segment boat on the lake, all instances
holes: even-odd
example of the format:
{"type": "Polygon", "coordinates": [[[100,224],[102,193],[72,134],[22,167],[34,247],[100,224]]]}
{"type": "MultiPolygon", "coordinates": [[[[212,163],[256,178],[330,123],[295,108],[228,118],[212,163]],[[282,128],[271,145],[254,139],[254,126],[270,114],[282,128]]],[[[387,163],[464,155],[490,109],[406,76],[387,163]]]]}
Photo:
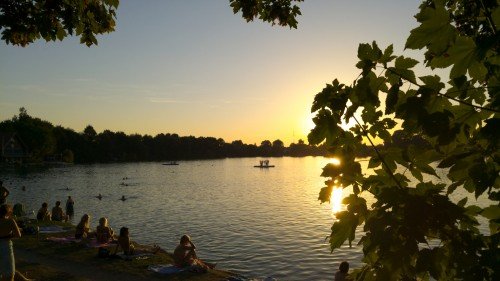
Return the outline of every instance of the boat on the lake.
{"type": "Polygon", "coordinates": [[[269,165],[269,160],[263,160],[259,161],[260,164],[259,165],[255,165],[254,167],[259,168],[271,168],[276,166],[272,165],[269,165]]]}
{"type": "Polygon", "coordinates": [[[162,163],[162,165],[180,165],[175,161],[170,161],[172,162],[162,163]]]}

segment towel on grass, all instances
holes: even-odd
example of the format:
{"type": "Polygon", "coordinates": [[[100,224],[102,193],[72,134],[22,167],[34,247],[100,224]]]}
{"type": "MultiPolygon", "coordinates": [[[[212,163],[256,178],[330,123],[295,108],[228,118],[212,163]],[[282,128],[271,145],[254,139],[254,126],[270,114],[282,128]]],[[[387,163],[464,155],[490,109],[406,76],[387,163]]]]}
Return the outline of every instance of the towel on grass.
{"type": "Polygon", "coordinates": [[[172,264],[159,264],[157,265],[150,265],[148,266],[148,270],[164,275],[176,274],[177,273],[182,272],[187,268],[179,268],[172,264]]]}
{"type": "Polygon", "coordinates": [[[48,237],[45,239],[53,242],[62,243],[76,243],[81,242],[81,239],[77,239],[74,237],[48,237]]]}
{"type": "Polygon", "coordinates": [[[39,227],[39,233],[44,234],[57,233],[66,232],[67,230],[59,226],[55,226],[56,225],[52,226],[43,226],[39,227]]]}
{"type": "Polygon", "coordinates": [[[106,247],[111,246],[116,246],[116,243],[109,242],[107,243],[101,243],[96,240],[96,239],[92,239],[87,243],[87,247],[94,248],[106,247]]]}
{"type": "Polygon", "coordinates": [[[124,253],[120,253],[116,255],[124,260],[135,260],[148,259],[151,255],[152,257],[153,253],[139,253],[131,255],[125,255],[124,253]]]}

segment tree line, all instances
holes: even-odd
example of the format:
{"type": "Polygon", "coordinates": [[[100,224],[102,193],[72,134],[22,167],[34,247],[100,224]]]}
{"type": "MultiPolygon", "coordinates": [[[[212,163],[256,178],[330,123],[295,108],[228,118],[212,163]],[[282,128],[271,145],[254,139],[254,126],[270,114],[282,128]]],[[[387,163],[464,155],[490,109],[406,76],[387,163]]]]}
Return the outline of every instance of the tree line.
{"type": "Polygon", "coordinates": [[[163,161],[201,159],[214,159],[230,157],[272,157],[293,156],[297,157],[308,156],[326,156],[326,149],[322,146],[307,145],[302,139],[287,146],[279,139],[273,141],[265,140],[258,144],[245,144],[240,139],[227,143],[222,138],[208,137],[180,136],[174,133],[160,133],[155,136],[135,134],[128,135],[123,132],[115,132],[108,130],[98,133],[90,124],[81,132],[77,132],[72,129],[54,125],[47,121],[29,115],[25,108],[21,108],[19,114],[14,116],[10,119],[0,122],[0,132],[13,132],[17,133],[28,149],[31,156],[29,162],[41,162],[45,160],[53,160],[78,163],[152,161],[163,161]]]}

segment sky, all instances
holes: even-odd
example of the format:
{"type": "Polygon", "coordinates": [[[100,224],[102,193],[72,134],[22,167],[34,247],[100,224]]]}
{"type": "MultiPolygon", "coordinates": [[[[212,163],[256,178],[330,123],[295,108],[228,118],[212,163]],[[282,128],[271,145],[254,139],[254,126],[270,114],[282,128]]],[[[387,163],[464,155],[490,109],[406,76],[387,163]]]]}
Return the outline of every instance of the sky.
{"type": "Polygon", "coordinates": [[[302,11],[297,29],[275,26],[257,21],[247,23],[241,16],[233,13],[228,0],[157,0],[143,1],[121,0],[118,8],[115,31],[98,37],[99,45],[90,47],[78,43],[80,39],[71,37],[55,42],[37,41],[24,48],[0,42],[0,120],[8,119],[17,114],[20,107],[25,107],[30,115],[81,132],[90,123],[98,133],[104,130],[153,135],[164,133],[222,138],[227,142],[238,140],[249,143],[280,139],[287,145],[300,139],[306,140],[312,124],[310,109],[315,95],[336,78],[343,83],[350,85],[360,72],[355,68],[358,44],[375,41],[382,49],[392,43],[396,54],[404,54],[404,44],[410,30],[417,26],[415,16],[420,0],[307,0],[299,5],[302,11]]]}

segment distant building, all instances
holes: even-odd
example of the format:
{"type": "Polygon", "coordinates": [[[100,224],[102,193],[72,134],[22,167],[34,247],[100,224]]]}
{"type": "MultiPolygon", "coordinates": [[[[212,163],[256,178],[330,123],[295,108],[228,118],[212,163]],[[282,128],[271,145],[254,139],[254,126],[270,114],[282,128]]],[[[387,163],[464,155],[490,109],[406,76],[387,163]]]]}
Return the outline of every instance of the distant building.
{"type": "Polygon", "coordinates": [[[23,163],[25,159],[30,156],[28,148],[21,139],[17,133],[8,133],[0,132],[1,158],[2,162],[15,163],[23,163]]]}

